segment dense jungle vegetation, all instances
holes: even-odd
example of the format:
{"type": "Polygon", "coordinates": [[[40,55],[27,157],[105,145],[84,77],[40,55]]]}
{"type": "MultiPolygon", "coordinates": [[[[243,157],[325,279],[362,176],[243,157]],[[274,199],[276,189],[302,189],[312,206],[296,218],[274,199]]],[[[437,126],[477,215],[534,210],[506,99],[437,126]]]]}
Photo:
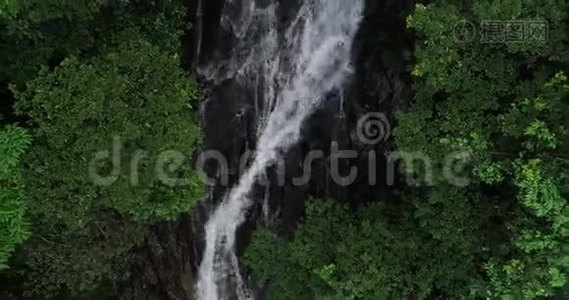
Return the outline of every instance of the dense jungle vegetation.
{"type": "Polygon", "coordinates": [[[203,188],[189,162],[177,169],[177,177],[186,179],[187,183],[174,188],[161,184],[153,167],[162,151],[176,149],[190,156],[201,139],[195,111],[200,92],[193,78],[180,65],[180,38],[187,26],[185,15],[186,7],[180,2],[165,1],[15,0],[2,2],[0,13],[2,46],[0,78],[5,98],[14,95],[14,114],[5,114],[0,135],[1,162],[0,189],[0,264],[3,268],[0,298],[32,296],[44,298],[86,293],[94,290],[103,283],[111,286],[127,256],[128,251],[143,240],[147,226],[156,221],[173,219],[182,212],[190,211],[203,194],[203,188]],[[134,179],[131,175],[131,164],[124,163],[116,165],[109,160],[91,161],[94,154],[115,151],[120,146],[119,159],[127,163],[144,151],[145,156],[134,179]],[[101,176],[111,184],[94,184],[90,170],[101,176]]]}
{"type": "MultiPolygon", "coordinates": [[[[448,153],[468,153],[469,163],[462,169],[468,184],[449,182],[444,165],[436,163],[431,182],[401,188],[396,199],[347,205],[331,199],[312,199],[306,203],[305,215],[293,236],[276,235],[270,225],[259,224],[242,259],[246,269],[266,290],[271,299],[569,299],[569,68],[569,2],[550,0],[501,0],[455,1],[438,0],[416,5],[406,24],[416,37],[412,70],[414,95],[411,107],[397,116],[392,151],[421,151],[436,161],[443,161],[448,153]],[[487,20],[544,21],[547,25],[547,39],[519,42],[485,42],[477,38],[466,41],[457,36],[457,24],[480,24],[487,20]]],[[[114,297],[113,289],[129,259],[129,251],[144,241],[149,225],[176,219],[181,213],[190,212],[206,192],[190,159],[202,140],[197,109],[202,93],[183,58],[182,37],[190,27],[185,0],[5,0],[0,3],[0,295],[0,299],[97,299],[114,297]],[[160,153],[177,148],[188,157],[169,176],[182,178],[183,184],[165,185],[157,176],[154,165],[166,163],[160,153]],[[105,159],[93,162],[93,154],[106,159],[119,147],[121,162],[141,161],[136,177],[131,176],[132,165],[105,159]],[[93,170],[104,184],[93,184],[93,170]]],[[[424,169],[406,166],[401,174],[425,179],[424,169]]]]}

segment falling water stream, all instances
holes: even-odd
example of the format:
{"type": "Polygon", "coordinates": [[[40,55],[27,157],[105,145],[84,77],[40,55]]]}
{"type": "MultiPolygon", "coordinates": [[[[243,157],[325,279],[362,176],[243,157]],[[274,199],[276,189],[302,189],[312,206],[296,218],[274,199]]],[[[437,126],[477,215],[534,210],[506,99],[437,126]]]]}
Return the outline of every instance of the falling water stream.
{"type": "Polygon", "coordinates": [[[241,299],[252,298],[241,277],[235,252],[236,230],[245,220],[245,212],[255,204],[251,194],[252,189],[267,169],[276,163],[283,153],[298,142],[302,124],[319,106],[328,92],[340,90],[351,70],[351,55],[352,43],[362,15],[364,0],[303,0],[295,16],[285,28],[279,27],[276,15],[279,4],[277,0],[263,2],[275,2],[257,7],[255,0],[227,0],[226,10],[234,9],[238,4],[241,16],[236,22],[222,16],[222,26],[230,27],[237,37],[246,40],[252,31],[261,36],[253,45],[247,45],[247,55],[237,55],[223,67],[224,75],[217,67],[201,71],[217,81],[229,76],[233,76],[256,87],[256,100],[259,118],[257,147],[252,163],[211,216],[205,226],[206,239],[203,257],[200,267],[197,288],[197,298],[207,300],[227,299],[236,295],[241,299]]]}

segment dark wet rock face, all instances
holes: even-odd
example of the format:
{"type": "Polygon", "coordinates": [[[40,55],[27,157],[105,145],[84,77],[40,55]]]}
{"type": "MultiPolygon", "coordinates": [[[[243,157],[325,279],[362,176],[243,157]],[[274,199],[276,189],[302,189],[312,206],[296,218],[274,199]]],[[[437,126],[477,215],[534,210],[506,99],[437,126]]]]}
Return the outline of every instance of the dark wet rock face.
{"type": "MultiPolygon", "coordinates": [[[[388,118],[392,129],[395,125],[395,113],[407,106],[411,97],[409,69],[413,36],[406,30],[405,19],[414,4],[413,0],[367,0],[365,14],[354,44],[353,55],[354,72],[343,93],[332,93],[324,103],[303,125],[300,142],[286,152],[284,166],[267,169],[268,186],[260,184],[254,189],[254,196],[258,203],[248,214],[248,221],[238,231],[238,252],[242,252],[247,245],[250,232],[258,222],[264,222],[281,235],[292,235],[303,213],[304,203],[309,197],[332,198],[351,204],[384,198],[393,190],[386,184],[384,152],[390,147],[389,141],[370,145],[358,140],[357,121],[369,112],[381,112],[388,118]],[[333,141],[341,150],[356,150],[357,157],[339,160],[340,174],[348,174],[352,167],[358,168],[358,177],[352,185],[344,186],[332,181],[330,152],[333,141]],[[303,162],[307,154],[314,150],[321,150],[325,157],[314,160],[308,183],[300,186],[293,184],[293,179],[303,175],[303,162]],[[368,177],[369,155],[371,150],[377,151],[377,185],[370,185],[368,177]],[[268,210],[263,210],[263,202],[268,199],[268,210]]],[[[190,215],[186,215],[173,223],[156,225],[145,245],[133,253],[134,261],[127,274],[123,290],[125,298],[135,294],[137,299],[194,299],[193,290],[204,245],[203,228],[209,213],[222,198],[230,186],[238,180],[240,161],[245,152],[256,149],[257,126],[266,101],[258,98],[251,82],[245,82],[232,75],[230,61],[236,52],[246,54],[247,48],[240,44],[233,26],[222,26],[224,0],[202,0],[201,33],[202,39],[198,57],[193,57],[202,81],[208,91],[200,109],[204,136],[202,152],[214,150],[226,157],[230,173],[228,186],[223,185],[216,161],[209,161],[205,166],[206,173],[217,182],[212,188],[207,200],[190,215]]],[[[277,13],[277,27],[284,28],[294,17],[301,0],[279,0],[281,4],[277,13]]],[[[235,0],[232,4],[231,22],[238,23],[248,18],[243,7],[248,0],[235,0]]],[[[252,43],[259,40],[255,32],[264,28],[255,28],[246,38],[252,43]]],[[[272,0],[255,0],[259,6],[268,6],[272,0]]]]}

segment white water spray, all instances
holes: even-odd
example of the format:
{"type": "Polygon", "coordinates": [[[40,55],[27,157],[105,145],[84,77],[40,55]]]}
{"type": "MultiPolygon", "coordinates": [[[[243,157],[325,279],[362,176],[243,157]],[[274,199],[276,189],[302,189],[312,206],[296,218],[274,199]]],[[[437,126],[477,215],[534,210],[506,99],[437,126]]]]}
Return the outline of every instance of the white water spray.
{"type": "MultiPolygon", "coordinates": [[[[252,164],[242,176],[239,182],[229,193],[210,218],[205,227],[206,241],[203,257],[200,267],[197,288],[197,298],[207,300],[226,299],[236,292],[227,290],[231,280],[240,300],[250,297],[240,275],[235,250],[236,230],[245,220],[245,213],[254,203],[250,196],[252,188],[265,172],[266,168],[274,165],[285,151],[298,142],[299,134],[303,121],[313,113],[328,92],[341,89],[347,76],[350,72],[352,43],[360,21],[363,8],[363,0],[304,0],[294,19],[284,33],[283,45],[278,43],[276,20],[275,15],[277,3],[261,9],[255,8],[254,0],[244,1],[249,10],[238,33],[244,37],[247,30],[252,25],[255,18],[264,17],[265,34],[256,47],[251,47],[251,54],[240,63],[233,65],[234,75],[249,81],[259,81],[250,74],[263,74],[265,84],[258,92],[262,93],[263,111],[260,115],[265,121],[260,123],[258,145],[252,164]]],[[[218,70],[213,70],[210,74],[220,76],[218,70]]]]}

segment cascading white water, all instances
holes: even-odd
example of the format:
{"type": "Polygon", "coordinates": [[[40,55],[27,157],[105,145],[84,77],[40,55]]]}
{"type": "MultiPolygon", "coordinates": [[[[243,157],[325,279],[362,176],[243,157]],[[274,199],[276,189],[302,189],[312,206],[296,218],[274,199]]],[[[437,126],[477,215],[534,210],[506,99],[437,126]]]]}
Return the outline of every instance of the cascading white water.
{"type": "MultiPolygon", "coordinates": [[[[206,241],[203,257],[200,267],[197,288],[197,298],[208,300],[226,299],[232,293],[226,290],[230,279],[240,299],[249,298],[238,269],[238,262],[235,252],[236,229],[244,222],[246,212],[254,203],[250,196],[252,188],[264,173],[267,167],[275,164],[281,155],[289,148],[298,142],[300,129],[304,120],[315,110],[328,92],[341,88],[347,76],[350,72],[352,43],[360,21],[363,8],[363,0],[304,0],[294,19],[285,31],[280,43],[278,37],[275,14],[278,4],[273,4],[263,8],[256,8],[253,0],[241,2],[249,9],[237,33],[245,38],[247,30],[252,26],[260,26],[252,21],[260,18],[265,27],[264,35],[241,62],[234,64],[235,75],[248,82],[263,80],[264,84],[257,92],[262,94],[263,110],[259,115],[265,120],[259,124],[258,144],[253,161],[241,177],[239,182],[229,193],[210,218],[205,227],[206,241]],[[262,74],[263,78],[258,78],[256,74],[262,74]]],[[[209,73],[213,76],[221,76],[216,69],[209,73]]]]}

